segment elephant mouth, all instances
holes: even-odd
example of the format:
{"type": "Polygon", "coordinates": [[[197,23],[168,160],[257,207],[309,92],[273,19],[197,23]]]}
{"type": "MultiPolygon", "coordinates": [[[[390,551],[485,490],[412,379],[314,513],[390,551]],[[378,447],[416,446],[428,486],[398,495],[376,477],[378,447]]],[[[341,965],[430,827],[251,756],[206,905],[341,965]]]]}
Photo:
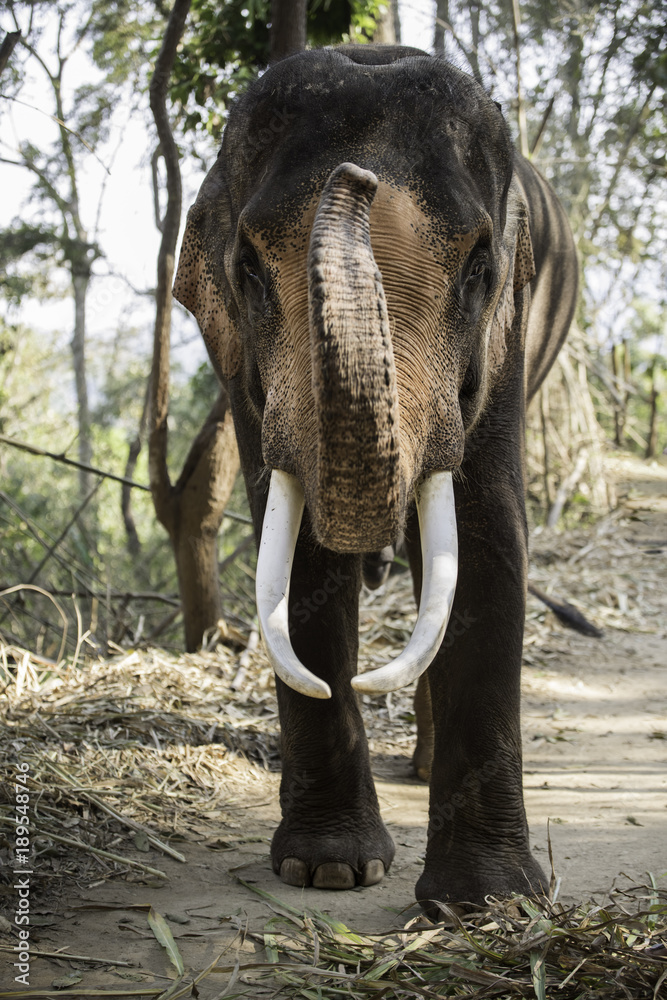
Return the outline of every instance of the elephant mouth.
{"type": "MultiPolygon", "coordinates": [[[[354,677],[351,682],[356,691],[371,694],[387,692],[403,687],[420,676],[435,658],[445,633],[455,594],[458,565],[458,547],[452,476],[451,472],[432,472],[414,487],[422,541],[423,581],[417,620],[411,637],[404,651],[388,664],[354,677]]],[[[272,474],[259,549],[256,577],[256,593],[258,614],[268,656],[275,672],[289,687],[307,696],[324,699],[332,697],[329,685],[314,674],[296,657],[289,636],[288,605],[291,570],[304,507],[304,493],[297,478],[275,468],[272,474]]]]}

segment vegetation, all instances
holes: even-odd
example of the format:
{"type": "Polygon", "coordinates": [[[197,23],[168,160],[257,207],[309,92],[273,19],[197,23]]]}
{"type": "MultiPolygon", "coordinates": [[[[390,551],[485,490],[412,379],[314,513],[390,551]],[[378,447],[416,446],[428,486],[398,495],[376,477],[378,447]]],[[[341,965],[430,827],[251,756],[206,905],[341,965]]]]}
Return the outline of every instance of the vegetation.
{"type": "Polygon", "coordinates": [[[667,18],[662,4],[637,0],[571,4],[506,0],[461,4],[439,0],[435,44],[451,58],[466,61],[471,72],[489,87],[514,124],[517,143],[553,184],[568,211],[580,254],[582,296],[570,344],[529,415],[529,455],[530,489],[535,517],[546,517],[553,504],[558,484],[574,472],[580,456],[579,499],[594,510],[610,500],[602,486],[601,451],[608,439],[652,459],[666,444],[667,425],[660,409],[667,363],[667,244],[667,149],[665,145],[667,66],[667,18]]]}
{"type": "MultiPolygon", "coordinates": [[[[146,638],[180,646],[179,591],[174,554],[147,492],[96,475],[93,468],[149,485],[145,443],[150,431],[146,386],[151,364],[154,288],[133,292],[104,227],[104,197],[129,129],[140,124],[144,133],[144,199],[162,228],[166,203],[163,163],[148,103],[148,91],[172,5],[124,0],[112,5],[96,0],[9,0],[0,17],[0,31],[14,33],[0,60],[0,163],[8,184],[23,183],[19,200],[3,218],[0,247],[0,435],[80,462],[79,469],[0,443],[0,589],[31,583],[64,602],[74,646],[78,629],[93,652],[146,638]],[[114,307],[124,296],[131,316],[114,307]]],[[[613,502],[604,483],[602,455],[610,447],[625,447],[644,457],[659,457],[667,439],[664,399],[667,358],[667,164],[665,108],[667,29],[664,5],[640,0],[579,3],[438,0],[434,45],[478,76],[503,106],[514,126],[518,143],[552,181],[569,210],[580,252],[583,296],[571,342],[529,415],[529,487],[534,520],[594,513],[613,502]]],[[[192,0],[169,82],[167,109],[185,174],[186,204],[199,183],[191,168],[212,163],[229,102],[271,59],[271,6],[268,0],[192,0]]],[[[218,395],[215,381],[196,346],[173,350],[196,333],[178,312],[172,334],[168,407],[169,449],[164,468],[181,471],[218,395]]],[[[242,519],[226,518],[214,548],[223,569],[221,598],[224,617],[248,634],[252,626],[252,548],[242,485],[237,484],[226,506],[242,519]]],[[[41,594],[20,591],[1,600],[0,638],[51,657],[57,656],[61,633],[51,601],[41,594]]],[[[388,11],[380,0],[310,0],[307,6],[308,44],[370,38],[388,11]]],[[[128,245],[138,241],[129,217],[122,220],[128,245]]]]}

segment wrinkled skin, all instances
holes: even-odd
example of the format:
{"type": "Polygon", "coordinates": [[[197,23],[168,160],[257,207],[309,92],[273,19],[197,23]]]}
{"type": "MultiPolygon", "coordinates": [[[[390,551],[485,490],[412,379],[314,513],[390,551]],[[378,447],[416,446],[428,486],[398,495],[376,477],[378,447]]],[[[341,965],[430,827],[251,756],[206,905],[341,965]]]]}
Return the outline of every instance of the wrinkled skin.
{"type": "Polygon", "coordinates": [[[421,734],[424,767],[431,770],[430,818],[425,868],[415,890],[419,901],[482,902],[486,896],[541,891],[546,880],[530,852],[522,792],[519,694],[526,579],[526,534],[522,448],[525,404],[545,376],[568,329],[576,296],[577,264],[568,224],[549,186],[513,151],[502,113],[471,78],[446,63],[407,48],[363,46],[304,53],[274,65],[231,112],[220,154],[189,215],[174,293],[198,318],[214,364],[231,397],[244,478],[259,539],[271,468],[298,478],[307,499],[290,582],[290,634],[297,657],[332,688],[331,700],[310,699],[277,682],[282,735],[282,821],[271,844],[274,871],[291,884],[341,888],[376,883],[392,861],[394,846],[379,814],[360,712],[349,680],[356,673],[358,600],[363,570],[370,583],[381,581],[388,555],[376,555],[404,534],[418,596],[421,584],[421,557],[413,494],[414,482],[433,469],[453,471],[460,552],[458,585],[448,633],[420,688],[426,719],[432,706],[433,730],[421,734]]]}

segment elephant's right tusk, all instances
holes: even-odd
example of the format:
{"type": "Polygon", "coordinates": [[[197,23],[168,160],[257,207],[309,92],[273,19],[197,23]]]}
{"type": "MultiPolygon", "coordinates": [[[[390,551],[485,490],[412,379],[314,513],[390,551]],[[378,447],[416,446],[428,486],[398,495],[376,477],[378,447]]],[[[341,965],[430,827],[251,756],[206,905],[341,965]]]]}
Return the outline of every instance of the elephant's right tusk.
{"type": "Polygon", "coordinates": [[[420,676],[428,667],[440,648],[452,608],[456,586],[458,565],[458,545],[452,476],[451,472],[435,472],[426,477],[415,489],[422,541],[423,583],[417,621],[408,645],[398,657],[384,666],[354,677],[351,682],[355,690],[370,694],[387,692],[403,687],[420,676]]]}
{"type": "Polygon", "coordinates": [[[275,672],[288,686],[304,695],[322,699],[331,698],[331,690],[328,684],[309,671],[296,657],[289,637],[288,606],[290,576],[304,505],[304,493],[297,478],[275,468],[272,473],[257,561],[256,580],[256,595],[258,615],[268,657],[275,672]]]}

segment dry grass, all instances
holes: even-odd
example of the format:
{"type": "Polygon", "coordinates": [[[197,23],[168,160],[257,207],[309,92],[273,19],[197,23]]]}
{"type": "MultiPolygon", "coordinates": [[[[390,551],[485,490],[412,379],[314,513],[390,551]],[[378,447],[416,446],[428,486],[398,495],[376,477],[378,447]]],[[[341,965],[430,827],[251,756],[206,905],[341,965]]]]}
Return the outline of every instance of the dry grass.
{"type": "MultiPolygon", "coordinates": [[[[234,682],[239,670],[238,659],[220,646],[216,653],[177,657],[155,650],[84,664],[73,671],[64,666],[54,668],[31,662],[25,653],[12,667],[9,649],[4,649],[6,724],[0,736],[0,758],[9,775],[17,756],[29,766],[34,805],[34,842],[41,855],[65,857],[73,875],[84,861],[53,838],[67,836],[81,851],[107,849],[129,828],[137,845],[141,828],[148,826],[154,837],[207,840],[218,835],[243,781],[258,784],[259,774],[243,762],[256,761],[269,768],[277,768],[277,718],[272,673],[259,654],[248,656],[253,688],[235,689],[234,682]]],[[[0,830],[12,827],[8,780],[0,809],[0,830]]],[[[105,859],[97,857],[103,873],[105,859]]],[[[125,862],[129,868],[138,867],[136,862],[125,862]]],[[[175,853],[162,843],[165,853],[175,853]]]]}

